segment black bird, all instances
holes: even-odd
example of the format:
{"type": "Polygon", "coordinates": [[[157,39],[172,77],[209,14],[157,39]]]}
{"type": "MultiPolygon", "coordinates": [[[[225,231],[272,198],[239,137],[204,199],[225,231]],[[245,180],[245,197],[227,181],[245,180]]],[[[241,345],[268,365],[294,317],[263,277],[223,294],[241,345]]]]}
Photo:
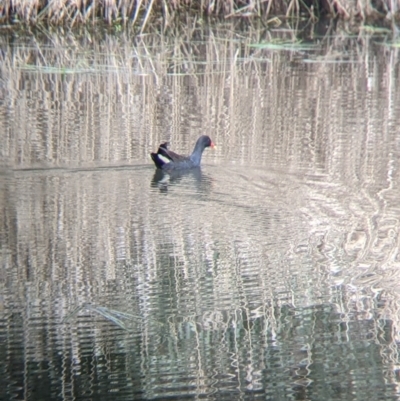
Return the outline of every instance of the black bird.
{"type": "Polygon", "coordinates": [[[169,144],[166,142],[161,144],[158,149],[157,153],[151,153],[151,157],[155,164],[157,168],[165,170],[175,170],[188,169],[200,166],[202,155],[205,148],[208,147],[214,148],[216,146],[212,141],[208,135],[204,135],[199,137],[196,143],[193,151],[190,156],[186,156],[180,155],[168,149],[169,144]]]}

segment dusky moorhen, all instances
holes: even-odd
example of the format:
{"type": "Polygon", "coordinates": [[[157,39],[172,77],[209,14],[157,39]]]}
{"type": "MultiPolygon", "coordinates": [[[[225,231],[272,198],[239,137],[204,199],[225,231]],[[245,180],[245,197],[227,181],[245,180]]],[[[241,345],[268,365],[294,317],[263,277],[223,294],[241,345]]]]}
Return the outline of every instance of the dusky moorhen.
{"type": "Polygon", "coordinates": [[[193,151],[190,156],[186,156],[180,155],[168,149],[169,144],[167,142],[160,145],[158,149],[157,153],[151,153],[151,157],[155,164],[157,168],[165,170],[175,170],[188,169],[200,166],[202,155],[205,148],[208,147],[214,148],[215,145],[208,135],[203,135],[198,138],[193,151]]]}

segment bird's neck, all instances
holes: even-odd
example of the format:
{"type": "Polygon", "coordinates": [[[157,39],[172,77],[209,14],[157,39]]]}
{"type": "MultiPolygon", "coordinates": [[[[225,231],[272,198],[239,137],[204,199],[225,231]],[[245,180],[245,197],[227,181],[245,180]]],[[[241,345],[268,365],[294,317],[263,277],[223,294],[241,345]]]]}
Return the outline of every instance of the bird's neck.
{"type": "Polygon", "coordinates": [[[195,147],[190,157],[190,159],[194,165],[198,166],[201,162],[202,154],[204,150],[201,145],[200,143],[196,143],[195,147]]]}

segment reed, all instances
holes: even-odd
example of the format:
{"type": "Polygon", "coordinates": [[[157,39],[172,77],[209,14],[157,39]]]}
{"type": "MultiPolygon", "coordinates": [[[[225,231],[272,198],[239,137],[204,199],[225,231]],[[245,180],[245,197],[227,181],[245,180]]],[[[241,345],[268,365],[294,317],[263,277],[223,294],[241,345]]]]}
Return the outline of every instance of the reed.
{"type": "Polygon", "coordinates": [[[295,17],[300,17],[315,20],[323,16],[348,20],[361,23],[370,22],[393,25],[400,20],[400,0],[245,0],[173,0],[72,0],[3,0],[0,6],[0,23],[32,25],[42,24],[74,26],[78,24],[93,24],[102,22],[119,27],[128,25],[133,26],[142,33],[149,24],[156,24],[164,30],[177,24],[185,24],[184,17],[188,15],[196,16],[197,20],[207,17],[214,17],[226,19],[238,18],[250,22],[256,19],[261,19],[265,23],[276,23],[276,16],[280,20],[295,17]]]}

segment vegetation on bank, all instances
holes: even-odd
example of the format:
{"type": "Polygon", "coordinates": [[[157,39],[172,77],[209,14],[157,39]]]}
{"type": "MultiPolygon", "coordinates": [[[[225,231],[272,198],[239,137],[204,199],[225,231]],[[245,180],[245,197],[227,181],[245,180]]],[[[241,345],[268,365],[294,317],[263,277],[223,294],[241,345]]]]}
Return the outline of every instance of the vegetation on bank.
{"type": "Polygon", "coordinates": [[[10,24],[21,23],[31,25],[43,23],[53,25],[67,24],[71,26],[105,21],[109,25],[117,24],[134,26],[139,28],[141,32],[150,24],[159,23],[165,29],[177,22],[181,23],[185,15],[195,15],[199,18],[210,17],[229,18],[239,18],[248,21],[259,19],[266,24],[271,20],[299,17],[315,20],[323,16],[357,21],[362,23],[367,21],[382,24],[393,24],[400,19],[400,0],[3,0],[0,4],[0,24],[10,24]]]}

